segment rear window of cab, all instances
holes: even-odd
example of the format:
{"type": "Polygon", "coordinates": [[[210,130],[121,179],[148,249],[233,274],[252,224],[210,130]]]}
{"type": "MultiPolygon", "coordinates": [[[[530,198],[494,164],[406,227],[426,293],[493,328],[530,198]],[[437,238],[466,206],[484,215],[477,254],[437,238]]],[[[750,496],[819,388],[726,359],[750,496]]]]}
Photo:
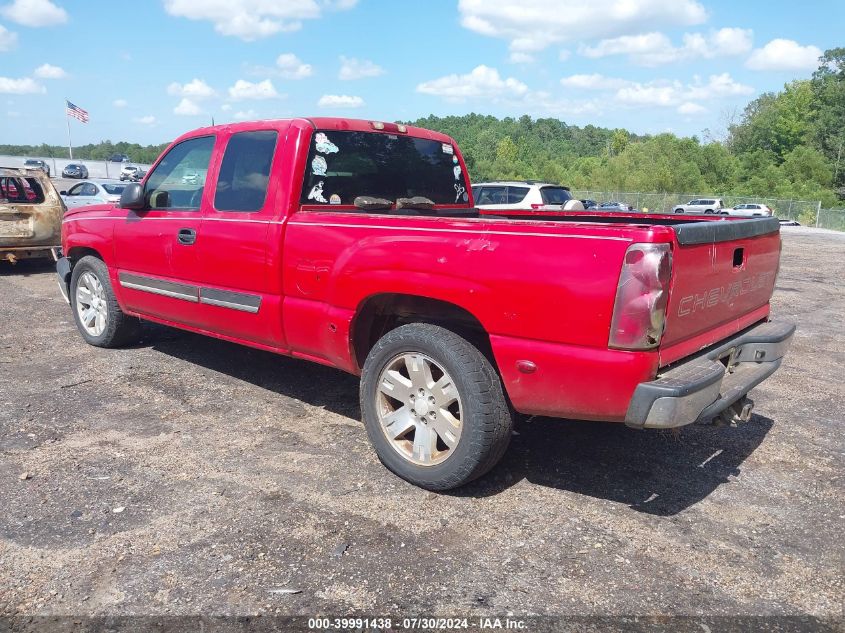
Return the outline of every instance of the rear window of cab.
{"type": "Polygon", "coordinates": [[[399,198],[424,197],[439,205],[468,203],[469,197],[466,178],[452,144],[401,134],[373,132],[321,130],[315,132],[309,152],[300,202],[305,205],[352,205],[357,196],[383,198],[394,202],[399,198]]]}

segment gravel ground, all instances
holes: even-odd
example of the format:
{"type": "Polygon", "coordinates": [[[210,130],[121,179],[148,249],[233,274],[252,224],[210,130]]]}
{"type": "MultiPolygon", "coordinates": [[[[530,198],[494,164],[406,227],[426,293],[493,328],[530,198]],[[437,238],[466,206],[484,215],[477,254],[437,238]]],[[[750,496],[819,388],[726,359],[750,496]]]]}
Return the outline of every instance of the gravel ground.
{"type": "Polygon", "coordinates": [[[772,313],[800,324],[791,351],[779,372],[752,393],[757,405],[752,421],[737,428],[691,427],[679,433],[637,432],[618,425],[534,418],[522,423],[503,462],[486,478],[454,493],[439,495],[414,488],[384,470],[369,447],[359,417],[357,379],[335,370],[165,328],[148,327],[143,343],[130,349],[104,350],[84,345],[58,292],[51,265],[0,266],[0,522],[0,615],[267,614],[570,614],[807,615],[841,618],[843,614],[843,433],[845,346],[845,234],[786,227],[782,267],[772,313]]]}

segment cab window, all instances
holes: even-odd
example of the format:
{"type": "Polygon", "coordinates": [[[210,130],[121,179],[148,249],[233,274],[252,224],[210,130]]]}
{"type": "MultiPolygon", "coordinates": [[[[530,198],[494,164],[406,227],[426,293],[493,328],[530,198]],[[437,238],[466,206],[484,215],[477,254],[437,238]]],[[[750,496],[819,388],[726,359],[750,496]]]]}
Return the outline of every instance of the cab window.
{"type": "Polygon", "coordinates": [[[150,209],[199,210],[211,155],[215,141],[215,136],[205,136],[186,140],[171,148],[149,176],[145,185],[145,197],[147,205],[150,209]]]}
{"type": "Polygon", "coordinates": [[[217,183],[214,202],[215,209],[222,211],[253,212],[258,211],[264,206],[275,148],[278,134],[275,130],[245,132],[234,134],[229,140],[223,158],[217,183]]]}

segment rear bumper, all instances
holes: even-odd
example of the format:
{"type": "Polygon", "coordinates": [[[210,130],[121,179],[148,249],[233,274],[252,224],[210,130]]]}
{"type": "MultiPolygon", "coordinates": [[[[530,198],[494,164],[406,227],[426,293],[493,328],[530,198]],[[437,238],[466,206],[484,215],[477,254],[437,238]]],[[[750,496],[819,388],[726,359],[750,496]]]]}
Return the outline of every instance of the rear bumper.
{"type": "Polygon", "coordinates": [[[768,322],[754,326],[679,364],[658,375],[656,380],[640,383],[635,390],[626,415],[625,425],[635,428],[672,428],[715,417],[739,400],[778,369],[787,350],[795,330],[795,325],[781,322],[768,322]]]}

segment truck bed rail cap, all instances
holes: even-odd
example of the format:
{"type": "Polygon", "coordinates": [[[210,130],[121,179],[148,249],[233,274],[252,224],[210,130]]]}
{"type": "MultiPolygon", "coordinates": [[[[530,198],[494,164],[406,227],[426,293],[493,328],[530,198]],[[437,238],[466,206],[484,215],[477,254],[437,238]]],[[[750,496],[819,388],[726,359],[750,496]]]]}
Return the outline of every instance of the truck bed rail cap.
{"type": "Polygon", "coordinates": [[[770,217],[739,220],[726,220],[708,221],[677,225],[673,227],[678,241],[682,245],[690,245],[722,242],[754,237],[767,234],[779,232],[780,226],[778,218],[770,217]]]}

